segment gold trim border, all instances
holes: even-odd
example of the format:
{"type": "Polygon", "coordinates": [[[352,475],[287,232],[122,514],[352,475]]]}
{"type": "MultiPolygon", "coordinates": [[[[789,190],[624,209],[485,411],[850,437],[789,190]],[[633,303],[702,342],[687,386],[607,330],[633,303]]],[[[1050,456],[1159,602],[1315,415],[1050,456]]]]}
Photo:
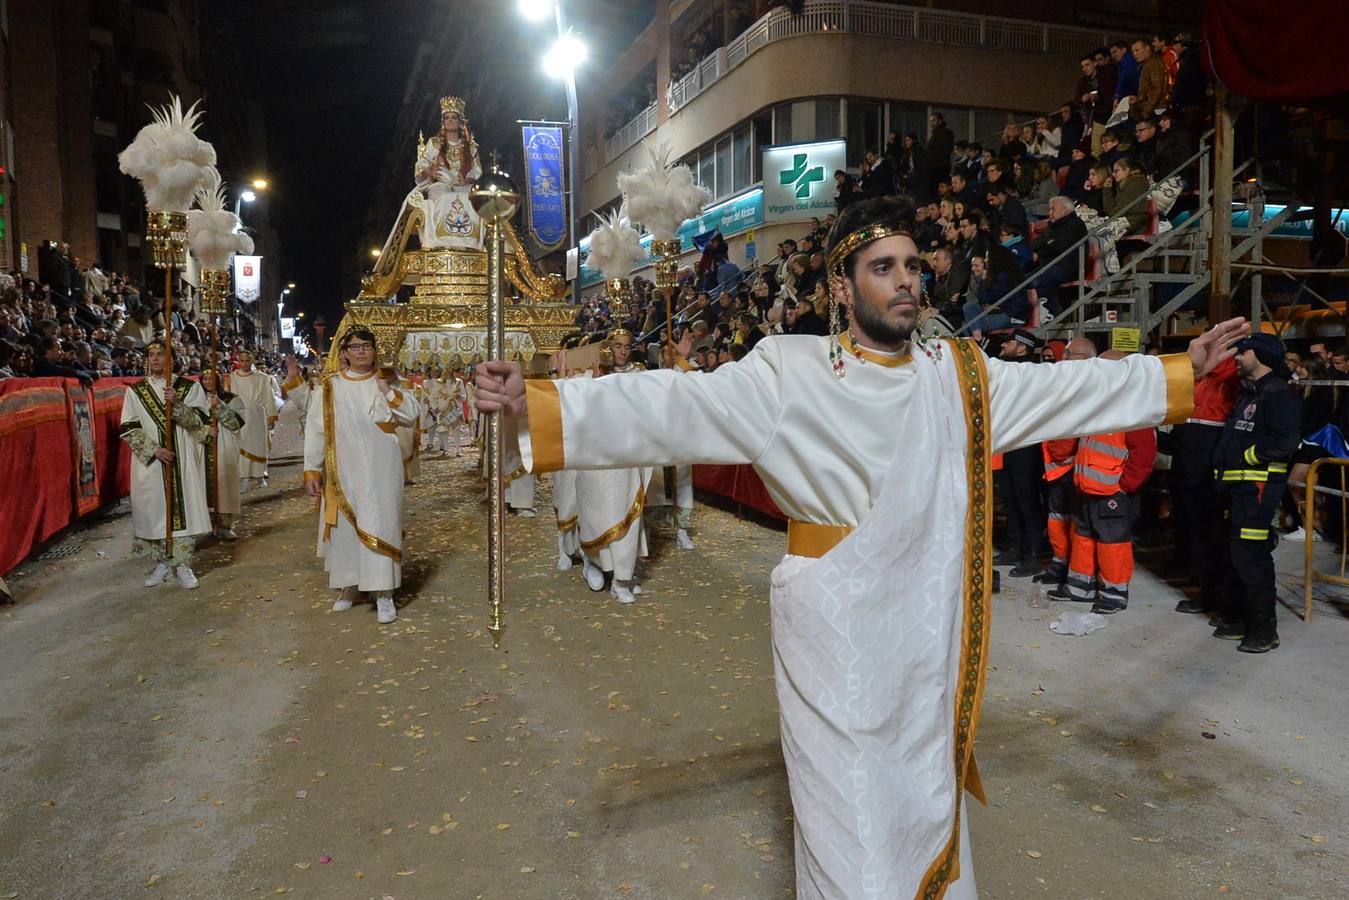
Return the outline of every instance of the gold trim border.
{"type": "MultiPolygon", "coordinates": [[[[397,563],[402,564],[402,550],[392,545],[378,537],[361,529],[354,511],[347,500],[341,487],[337,463],[334,431],[336,424],[333,405],[331,377],[326,377],[323,382],[324,441],[325,447],[325,486],[330,493],[329,501],[351,524],[361,542],[370,550],[393,559],[397,563]]],[[[336,524],[335,517],[329,515],[324,534],[324,541],[328,540],[332,526],[336,524]]]]}
{"type": "Polygon", "coordinates": [[[955,339],[945,343],[953,352],[967,428],[967,453],[966,462],[969,503],[966,522],[964,579],[965,589],[961,657],[954,714],[955,720],[953,761],[956,785],[952,831],[945,847],[929,867],[919,887],[917,897],[932,900],[943,897],[951,882],[959,877],[960,809],[966,784],[982,800],[982,784],[973,760],[973,744],[978,725],[985,682],[989,638],[988,619],[992,572],[991,533],[992,527],[991,448],[988,378],[983,353],[971,339],[955,339]]]}
{"type": "Polygon", "coordinates": [[[639,487],[634,500],[628,511],[620,522],[611,527],[590,541],[581,541],[581,548],[589,554],[601,550],[623,536],[635,522],[641,518],[644,509],[645,497],[644,489],[639,487]]]}

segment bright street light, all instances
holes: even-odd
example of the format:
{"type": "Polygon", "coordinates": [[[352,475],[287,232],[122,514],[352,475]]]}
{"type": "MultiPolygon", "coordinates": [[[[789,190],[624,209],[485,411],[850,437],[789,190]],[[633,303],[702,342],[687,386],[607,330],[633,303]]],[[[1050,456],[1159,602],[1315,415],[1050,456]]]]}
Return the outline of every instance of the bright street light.
{"type": "Polygon", "coordinates": [[[378,258],[381,254],[382,250],[378,247],[372,247],[370,250],[370,254],[372,258],[378,258]]]}
{"type": "Polygon", "coordinates": [[[287,289],[283,289],[281,293],[283,297],[290,294],[292,289],[288,288],[287,289]]]}
{"type": "Polygon", "coordinates": [[[269,184],[268,180],[264,178],[257,178],[252,181],[252,187],[256,190],[265,190],[268,188],[269,184]]]}
{"type": "Polygon", "coordinates": [[[301,311],[296,314],[296,318],[301,318],[301,319],[305,317],[305,311],[301,311]]]}
{"type": "Polygon", "coordinates": [[[519,5],[520,13],[527,19],[534,21],[539,21],[545,18],[553,12],[554,0],[520,0],[519,5]]]}
{"type": "Polygon", "coordinates": [[[573,75],[576,67],[585,61],[588,53],[586,45],[572,32],[569,31],[559,37],[557,41],[544,57],[542,66],[545,73],[552,77],[565,79],[573,75]]]}
{"type": "Polygon", "coordinates": [[[240,200],[245,203],[249,203],[253,202],[258,198],[254,191],[250,190],[244,190],[239,196],[240,200]]]}
{"type": "Polygon", "coordinates": [[[291,282],[287,284],[288,289],[295,289],[296,287],[296,283],[292,282],[291,282]]]}

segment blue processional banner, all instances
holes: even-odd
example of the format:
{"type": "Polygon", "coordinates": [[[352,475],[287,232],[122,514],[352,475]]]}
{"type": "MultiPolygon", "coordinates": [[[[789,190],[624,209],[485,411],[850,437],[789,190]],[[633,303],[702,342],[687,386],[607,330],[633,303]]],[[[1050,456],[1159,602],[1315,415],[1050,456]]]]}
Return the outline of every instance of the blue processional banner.
{"type": "Polygon", "coordinates": [[[525,165],[528,181],[527,227],[540,248],[546,252],[556,250],[565,243],[567,236],[567,224],[563,170],[563,128],[555,126],[523,125],[522,129],[525,165]]]}

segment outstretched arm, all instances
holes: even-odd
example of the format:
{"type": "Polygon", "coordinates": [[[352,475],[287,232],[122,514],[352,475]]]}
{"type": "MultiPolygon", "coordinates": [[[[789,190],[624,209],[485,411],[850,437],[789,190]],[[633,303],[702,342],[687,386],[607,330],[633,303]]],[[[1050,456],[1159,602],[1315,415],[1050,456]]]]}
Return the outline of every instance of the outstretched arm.
{"type": "Polygon", "coordinates": [[[754,461],[773,438],[781,410],[781,359],[771,342],[762,342],[747,358],[708,375],[692,377],[669,370],[560,381],[524,380],[517,364],[486,363],[477,379],[477,407],[488,414],[503,409],[519,417],[521,457],[530,471],[700,463],[748,463],[754,461]]]}
{"type": "Polygon", "coordinates": [[[1193,410],[1193,383],[1235,353],[1234,344],[1250,330],[1245,319],[1234,319],[1220,324],[1193,341],[1187,353],[1158,357],[1134,355],[1122,360],[1092,360],[1063,362],[1050,365],[1005,363],[997,360],[989,360],[991,429],[996,453],[1048,440],[1120,431],[1183,421],[1193,410]]]}

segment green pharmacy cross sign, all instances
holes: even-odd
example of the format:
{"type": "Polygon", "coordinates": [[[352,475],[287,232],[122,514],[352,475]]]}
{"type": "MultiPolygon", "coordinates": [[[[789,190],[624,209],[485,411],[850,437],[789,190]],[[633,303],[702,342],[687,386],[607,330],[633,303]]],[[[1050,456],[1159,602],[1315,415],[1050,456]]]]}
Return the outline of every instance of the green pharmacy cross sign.
{"type": "Polygon", "coordinates": [[[812,183],[824,181],[825,171],[823,166],[808,167],[808,153],[798,153],[794,155],[792,167],[781,171],[779,175],[781,186],[795,185],[795,198],[804,200],[809,198],[812,183]]]}

